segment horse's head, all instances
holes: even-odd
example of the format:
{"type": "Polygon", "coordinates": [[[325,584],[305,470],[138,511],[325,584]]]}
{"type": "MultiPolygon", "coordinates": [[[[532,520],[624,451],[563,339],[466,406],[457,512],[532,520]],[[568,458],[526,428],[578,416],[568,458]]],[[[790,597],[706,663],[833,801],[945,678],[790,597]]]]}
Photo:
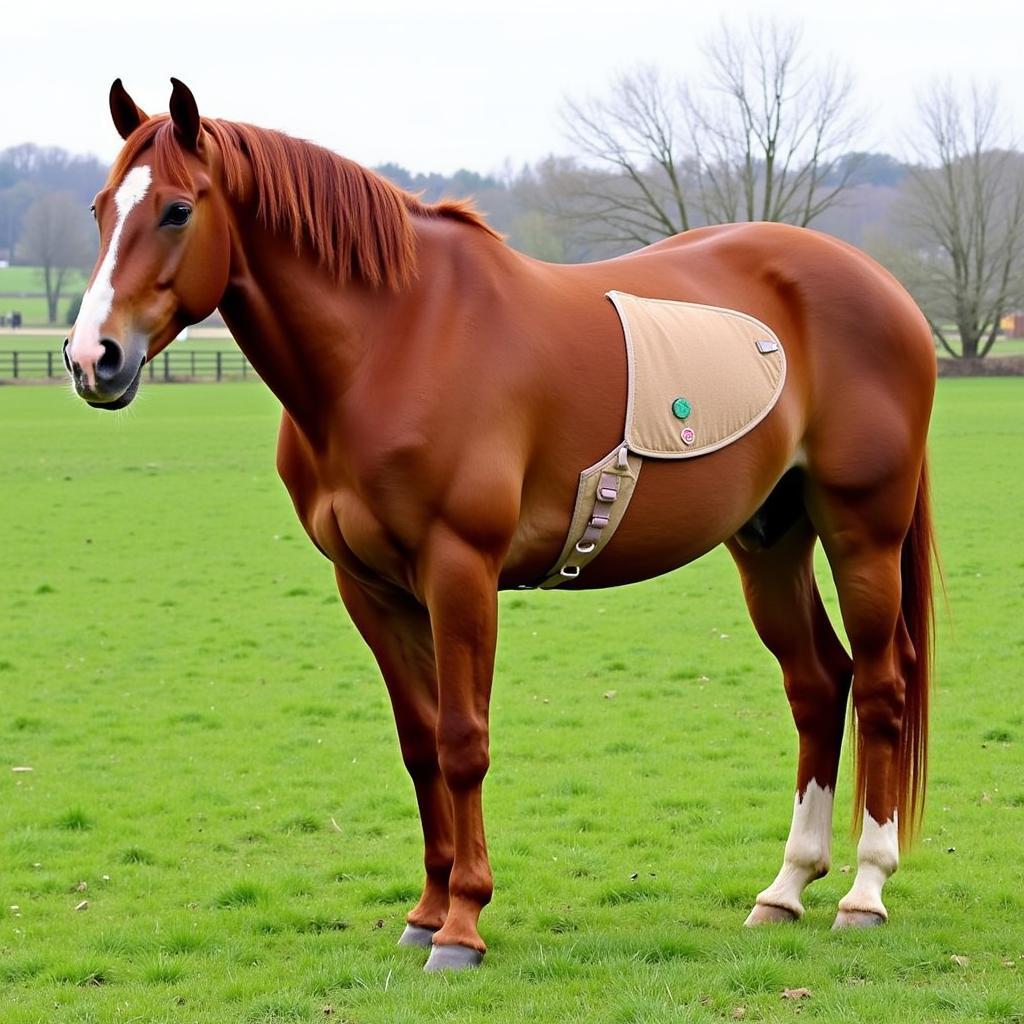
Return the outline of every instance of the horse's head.
{"type": "Polygon", "coordinates": [[[230,249],[229,213],[212,168],[213,151],[191,91],[174,78],[169,114],[149,118],[134,102],[117,79],[110,90],[110,107],[115,126],[126,143],[105,186],[97,195],[93,206],[101,237],[99,256],[73,328],[64,345],[64,358],[78,394],[93,407],[117,410],[128,405],[136,395],[144,363],[155,356],[186,326],[205,318],[216,308],[227,286],[230,249]]]}

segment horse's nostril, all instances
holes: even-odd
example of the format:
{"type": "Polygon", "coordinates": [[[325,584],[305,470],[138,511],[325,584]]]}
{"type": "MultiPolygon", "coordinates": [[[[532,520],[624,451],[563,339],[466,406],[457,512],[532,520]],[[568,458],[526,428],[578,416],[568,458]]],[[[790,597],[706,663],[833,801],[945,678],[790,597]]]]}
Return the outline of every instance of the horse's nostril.
{"type": "Polygon", "coordinates": [[[69,373],[73,372],[72,365],[68,351],[69,347],[69,338],[65,338],[64,341],[62,351],[63,361],[66,368],[69,373]]]}
{"type": "Polygon", "coordinates": [[[104,351],[95,365],[95,374],[97,379],[103,381],[109,381],[116,377],[124,363],[124,352],[120,345],[112,339],[104,338],[99,342],[104,351]]]}

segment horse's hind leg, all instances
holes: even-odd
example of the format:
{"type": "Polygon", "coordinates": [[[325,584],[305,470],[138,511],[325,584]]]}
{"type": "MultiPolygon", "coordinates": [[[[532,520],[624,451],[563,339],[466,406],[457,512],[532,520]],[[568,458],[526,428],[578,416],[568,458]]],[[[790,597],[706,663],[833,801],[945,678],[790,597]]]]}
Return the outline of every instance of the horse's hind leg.
{"type": "Polygon", "coordinates": [[[815,533],[804,515],[772,548],[749,551],[734,538],[728,545],[740,571],[747,604],[758,635],[780,663],[787,695],[800,738],[793,819],[781,869],[773,883],[758,895],[747,925],[794,920],[803,914],[802,893],[807,884],[825,874],[830,866],[832,809],[852,667],[850,659],[835,634],[822,603],[812,570],[815,533]]]}
{"type": "Polygon", "coordinates": [[[914,495],[920,508],[924,484],[919,485],[916,463],[905,472],[890,472],[884,485],[874,488],[813,487],[809,506],[831,566],[854,662],[853,698],[858,730],[858,768],[857,799],[864,816],[858,851],[858,871],[850,892],[840,901],[835,927],[860,926],[884,923],[888,915],[882,900],[882,886],[898,865],[900,826],[909,827],[914,807],[923,773],[923,732],[926,727],[927,674],[915,670],[917,659],[903,613],[913,580],[904,581],[902,559],[905,540],[913,543],[918,524],[914,495]]]}
{"type": "Polygon", "coordinates": [[[434,934],[444,924],[449,908],[449,882],[454,856],[452,800],[439,768],[436,735],[438,704],[436,666],[429,618],[425,610],[406,595],[368,589],[338,570],[337,575],[339,590],[350,616],[376,658],[392,701],[403,759],[414,785],[422,823],[426,880],[421,898],[409,914],[400,945],[430,946],[434,934]]]}

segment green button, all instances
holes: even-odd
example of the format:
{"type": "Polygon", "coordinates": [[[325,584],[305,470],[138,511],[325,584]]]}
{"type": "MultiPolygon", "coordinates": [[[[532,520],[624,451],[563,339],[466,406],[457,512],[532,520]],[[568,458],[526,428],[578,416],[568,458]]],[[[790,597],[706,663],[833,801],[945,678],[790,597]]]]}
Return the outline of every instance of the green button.
{"type": "Polygon", "coordinates": [[[686,399],[681,397],[674,400],[672,404],[672,412],[675,417],[681,420],[687,419],[690,415],[692,410],[691,405],[686,399]]]}

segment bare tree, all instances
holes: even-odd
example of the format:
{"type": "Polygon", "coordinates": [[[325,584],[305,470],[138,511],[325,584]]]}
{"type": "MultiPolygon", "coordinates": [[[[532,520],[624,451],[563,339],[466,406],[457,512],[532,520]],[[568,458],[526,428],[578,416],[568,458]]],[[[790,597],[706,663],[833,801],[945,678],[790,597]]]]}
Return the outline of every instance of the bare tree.
{"type": "Polygon", "coordinates": [[[900,210],[906,229],[906,248],[893,265],[917,299],[942,347],[953,357],[984,358],[995,342],[1003,315],[1024,303],[1024,156],[1008,143],[996,90],[973,87],[963,96],[948,82],[934,85],[919,103],[921,165],[914,169],[900,210]]]}
{"type": "Polygon", "coordinates": [[[709,67],[710,97],[689,88],[686,95],[691,144],[698,157],[702,204],[709,221],[753,220],[780,221],[806,226],[837,201],[854,180],[859,164],[848,156],[851,145],[860,132],[860,117],[853,111],[852,78],[834,63],[812,66],[800,52],[801,31],[774,21],[751,21],[743,33],[723,23],[704,48],[709,67]]]}
{"type": "Polygon", "coordinates": [[[49,319],[50,324],[57,322],[59,302],[70,272],[87,267],[95,256],[96,247],[93,232],[80,202],[68,193],[57,192],[44,194],[31,205],[25,215],[18,251],[21,260],[39,267],[46,293],[49,319]]]}
{"type": "Polygon", "coordinates": [[[583,155],[596,161],[601,169],[577,169],[577,181],[572,197],[577,203],[576,216],[602,223],[611,239],[642,245],[692,227],[690,198],[694,192],[694,170],[683,149],[684,111],[679,94],[656,68],[645,64],[616,78],[608,99],[590,98],[581,102],[567,101],[563,114],[566,133],[583,155]]]}
{"type": "Polygon", "coordinates": [[[564,218],[600,222],[605,233],[629,244],[644,244],[703,223],[739,220],[774,220],[807,225],[833,204],[853,182],[858,164],[847,153],[860,128],[852,112],[851,80],[834,65],[810,67],[800,54],[800,31],[774,22],[750,22],[743,31],[725,24],[704,48],[708,69],[705,83],[671,81],[655,67],[641,66],[615,79],[608,97],[566,102],[563,114],[567,136],[593,166],[591,175],[582,174],[572,203],[560,209],[564,218]]]}

